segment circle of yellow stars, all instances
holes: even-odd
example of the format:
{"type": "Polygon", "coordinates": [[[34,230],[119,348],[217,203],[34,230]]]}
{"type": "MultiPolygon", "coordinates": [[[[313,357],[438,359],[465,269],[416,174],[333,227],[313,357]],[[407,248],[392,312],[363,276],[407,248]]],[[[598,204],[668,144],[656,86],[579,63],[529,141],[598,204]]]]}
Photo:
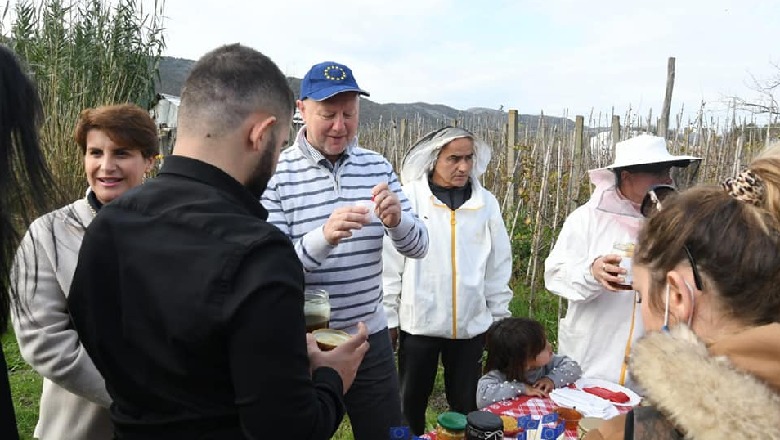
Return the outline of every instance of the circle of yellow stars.
{"type": "Polygon", "coordinates": [[[344,69],[339,66],[335,65],[330,65],[324,69],[324,75],[326,79],[334,81],[340,81],[346,79],[347,75],[344,69]]]}

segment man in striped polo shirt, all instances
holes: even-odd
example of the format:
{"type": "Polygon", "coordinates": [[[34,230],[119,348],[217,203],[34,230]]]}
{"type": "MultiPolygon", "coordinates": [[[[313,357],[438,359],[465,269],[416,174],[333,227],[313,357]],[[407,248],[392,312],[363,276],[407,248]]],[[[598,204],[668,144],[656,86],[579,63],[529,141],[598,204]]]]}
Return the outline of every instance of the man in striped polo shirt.
{"type": "Polygon", "coordinates": [[[312,67],[302,81],[300,99],[296,102],[305,123],[292,146],[282,153],[275,173],[262,197],[262,203],[269,213],[268,220],[289,236],[304,267],[306,287],[328,290],[330,296],[331,310],[330,327],[354,333],[358,322],[363,322],[368,326],[370,347],[344,400],[356,440],[373,440],[388,438],[389,429],[402,424],[398,379],[382,301],[382,247],[384,235],[388,235],[396,249],[408,258],[424,258],[428,248],[428,234],[424,225],[412,211],[390,163],[377,153],[358,146],[359,95],[370,95],[359,87],[348,66],[333,62],[323,62],[312,67]]]}

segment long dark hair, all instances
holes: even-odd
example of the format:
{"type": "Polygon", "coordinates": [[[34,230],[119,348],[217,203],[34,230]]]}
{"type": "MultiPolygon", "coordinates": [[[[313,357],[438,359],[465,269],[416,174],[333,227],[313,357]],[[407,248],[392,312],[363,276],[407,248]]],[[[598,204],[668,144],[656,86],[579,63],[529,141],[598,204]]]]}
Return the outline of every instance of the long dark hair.
{"type": "Polygon", "coordinates": [[[27,226],[38,213],[46,212],[49,199],[47,196],[53,187],[52,178],[45,161],[40,144],[38,130],[43,120],[42,104],[35,85],[25,73],[14,53],[0,44],[0,335],[7,329],[12,298],[16,296],[15,289],[10,288],[9,273],[20,238],[20,230],[27,226]]]}
{"type": "Polygon", "coordinates": [[[485,366],[485,371],[497,370],[505,374],[507,380],[528,383],[526,376],[528,361],[536,357],[545,349],[547,342],[544,328],[540,322],[529,318],[511,317],[493,323],[489,329],[486,336],[487,358],[485,366]]]}

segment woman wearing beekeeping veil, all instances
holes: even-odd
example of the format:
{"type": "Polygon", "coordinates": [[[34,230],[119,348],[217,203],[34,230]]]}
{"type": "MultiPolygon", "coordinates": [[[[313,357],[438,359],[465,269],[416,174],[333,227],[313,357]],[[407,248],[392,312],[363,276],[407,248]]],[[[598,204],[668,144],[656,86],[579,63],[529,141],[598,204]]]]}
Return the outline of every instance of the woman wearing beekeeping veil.
{"type": "Polygon", "coordinates": [[[480,374],[485,332],[494,321],[509,316],[508,306],[512,293],[508,286],[511,273],[511,251],[509,239],[496,198],[479,183],[479,177],[485,172],[491,157],[490,147],[467,130],[455,127],[446,127],[427,134],[410,149],[403,161],[400,174],[404,192],[429,231],[430,244],[427,256],[421,259],[403,258],[385,237],[383,279],[384,305],[393,342],[397,341],[402,404],[405,417],[415,435],[423,434],[425,426],[425,409],[434,384],[440,354],[445,373],[445,392],[450,409],[464,414],[476,409],[476,387],[480,374]]]}
{"type": "Polygon", "coordinates": [[[657,185],[673,185],[672,169],[688,167],[700,161],[698,157],[673,155],[668,152],[666,140],[662,137],[641,135],[615,144],[615,162],[607,167],[588,171],[590,179],[595,188],[589,201],[572,212],[566,220],[556,242],[545,263],[545,286],[551,292],[569,301],[566,314],[559,322],[558,337],[558,350],[575,360],[582,368],[582,378],[598,378],[632,388],[628,367],[628,358],[632,345],[643,332],[643,325],[628,269],[632,250],[644,219],[640,211],[642,200],[649,189],[657,185]]]}

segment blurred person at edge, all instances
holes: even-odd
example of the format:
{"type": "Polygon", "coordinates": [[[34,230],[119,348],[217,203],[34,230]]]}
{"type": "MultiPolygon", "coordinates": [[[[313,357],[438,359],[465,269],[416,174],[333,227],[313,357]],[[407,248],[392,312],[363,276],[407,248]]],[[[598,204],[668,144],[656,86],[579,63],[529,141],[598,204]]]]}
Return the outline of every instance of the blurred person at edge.
{"type": "Polygon", "coordinates": [[[690,156],[674,156],[669,153],[664,138],[647,135],[641,135],[615,144],[615,162],[607,167],[589,171],[589,177],[595,189],[588,202],[571,213],[565,221],[558,238],[545,263],[545,285],[549,291],[568,300],[567,315],[559,321],[558,351],[567,354],[582,367],[582,378],[599,378],[633,388],[628,372],[627,358],[632,344],[643,332],[641,316],[632,291],[621,290],[626,270],[618,266],[622,258],[611,250],[616,242],[634,243],[644,219],[640,211],[640,204],[648,189],[658,184],[672,184],[671,167],[688,167],[701,159],[690,156]]]}
{"type": "Polygon", "coordinates": [[[776,293],[780,280],[780,228],[776,210],[768,211],[763,207],[778,204],[777,176],[780,169],[776,160],[772,166],[765,162],[756,168],[773,166],[774,182],[764,180],[750,168],[724,183],[722,187],[697,187],[665,199],[661,210],[652,215],[640,233],[634,258],[635,285],[647,334],[636,343],[631,353],[630,368],[635,381],[644,391],[649,406],[636,407],[628,414],[611,419],[586,435],[589,440],[655,439],[666,440],[732,438],[749,439],[780,439],[780,296],[776,293]]]}
{"type": "Polygon", "coordinates": [[[40,439],[96,440],[113,438],[113,427],[108,409],[111,401],[103,379],[85,350],[76,331],[71,324],[67,299],[81,244],[85,231],[100,208],[143,182],[145,174],[151,170],[159,148],[156,125],[146,111],[136,105],[124,104],[82,110],[73,135],[84,159],[84,167],[89,188],[85,197],[36,219],[31,225],[18,250],[12,280],[21,305],[15,309],[29,312],[13,314],[13,324],[21,355],[43,378],[43,389],[34,437],[40,439]]]}
{"type": "Polygon", "coordinates": [[[359,325],[355,336],[331,352],[320,352],[313,337],[305,335],[303,271],[288,238],[265,220],[267,213],[258,201],[289,137],[294,101],[285,76],[268,57],[250,48],[235,44],[218,47],[197,61],[184,84],[179,115],[178,135],[172,156],[167,157],[157,177],[104,206],[89,227],[83,241],[69,299],[73,321],[85,348],[104,378],[113,403],[110,410],[117,438],[125,440],[186,439],[265,439],[282,435],[297,439],[326,439],[331,437],[343,418],[343,398],[368,347],[365,326],[359,325]]]}
{"type": "MultiPolygon", "coordinates": [[[[28,225],[34,212],[47,212],[48,193],[56,191],[41,148],[38,131],[43,119],[43,107],[35,85],[13,52],[5,46],[0,45],[0,159],[0,239],[0,336],[8,329],[12,304],[19,305],[18,294],[12,287],[9,276],[21,235],[17,224],[28,225]],[[24,193],[28,197],[17,197],[24,193]]],[[[4,440],[18,440],[18,435],[6,361],[2,350],[0,350],[0,437],[4,440]]]]}
{"type": "Polygon", "coordinates": [[[451,410],[464,414],[476,410],[477,383],[482,374],[482,359],[486,332],[493,322],[510,316],[508,306],[513,294],[508,285],[511,274],[511,247],[498,202],[479,182],[491,159],[491,147],[467,130],[455,127],[444,127],[422,137],[406,154],[400,171],[403,188],[414,210],[423,220],[430,234],[429,253],[422,259],[406,258],[396,251],[389,238],[385,238],[383,279],[384,305],[393,342],[398,341],[398,359],[403,413],[414,434],[423,435],[425,428],[425,413],[436,375],[440,356],[444,371],[446,399],[451,410]]]}
{"type": "Polygon", "coordinates": [[[358,371],[354,384],[344,397],[354,436],[358,440],[374,440],[387,438],[391,427],[399,426],[402,422],[398,377],[382,301],[382,238],[387,235],[396,249],[408,258],[422,258],[428,250],[428,234],[425,226],[412,211],[390,163],[378,153],[360,147],[357,137],[360,95],[369,95],[359,87],[352,72],[347,66],[334,62],[324,62],[313,66],[302,80],[300,98],[296,104],[306,124],[299,130],[294,144],[282,153],[277,169],[262,197],[262,203],[269,213],[269,221],[283,231],[292,241],[304,268],[307,288],[322,289],[329,291],[331,307],[330,327],[353,333],[358,322],[363,321],[368,325],[370,348],[358,371]],[[357,202],[375,203],[373,212],[357,202]]]}

